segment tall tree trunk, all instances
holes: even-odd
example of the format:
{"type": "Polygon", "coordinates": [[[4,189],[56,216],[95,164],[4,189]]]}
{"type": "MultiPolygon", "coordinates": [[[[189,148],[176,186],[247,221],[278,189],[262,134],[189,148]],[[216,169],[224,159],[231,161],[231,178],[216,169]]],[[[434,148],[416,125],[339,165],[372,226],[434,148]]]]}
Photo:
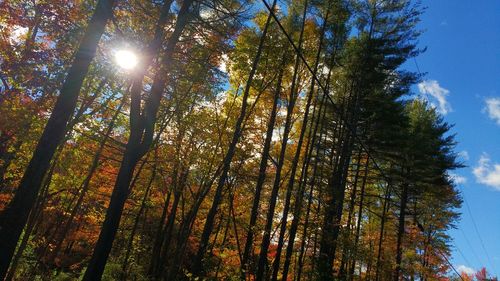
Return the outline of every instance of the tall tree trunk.
{"type": "Polygon", "coordinates": [[[165,222],[167,216],[168,208],[170,204],[170,200],[173,192],[168,190],[164,203],[161,217],[158,224],[153,245],[150,262],[149,264],[148,275],[154,275],[157,267],[157,262],[160,256],[161,244],[163,240],[163,230],[165,222]]]}
{"type": "MultiPolygon", "coordinates": [[[[310,215],[312,204],[313,192],[316,185],[316,181],[318,174],[318,166],[321,158],[320,153],[320,147],[323,139],[324,131],[324,122],[325,118],[326,110],[322,110],[322,113],[318,115],[316,122],[319,123],[319,130],[318,143],[314,146],[316,149],[314,162],[312,170],[312,176],[310,180],[310,184],[308,196],[308,203],[307,203],[305,219],[303,230],[303,234],[298,260],[298,268],[296,280],[300,281],[303,269],[304,257],[306,249],[306,240],[308,236],[308,232],[310,215]]],[[[321,103],[324,103],[326,100],[326,95],[323,96],[321,103]]],[[[320,110],[324,107],[320,107],[320,110]]],[[[313,134],[316,135],[316,133],[313,134]]]]}
{"type": "MultiPolygon", "coordinates": [[[[184,130],[179,130],[176,137],[175,146],[175,152],[176,158],[174,162],[171,178],[172,178],[172,192],[174,196],[173,204],[167,218],[166,213],[169,205],[164,205],[163,212],[158,228],[150,263],[149,274],[157,279],[158,279],[164,266],[164,262],[166,259],[168,245],[170,237],[174,223],[178,206],[182,192],[182,187],[184,183],[183,171],[181,167],[181,160],[180,158],[182,142],[185,132],[184,130]],[[181,176],[179,176],[179,169],[181,169],[181,176]],[[165,219],[167,220],[165,225],[165,219]]],[[[181,112],[177,109],[177,124],[180,124],[181,112]]]]}
{"type": "MultiPolygon", "coordinates": [[[[331,139],[333,145],[337,139],[341,139],[344,132],[342,129],[342,123],[339,121],[335,121],[333,129],[329,135],[328,130],[324,123],[325,129],[325,136],[323,152],[323,159],[321,162],[321,170],[323,174],[326,170],[331,170],[331,167],[336,167],[337,156],[336,156],[338,148],[331,148],[328,155],[325,154],[329,151],[325,148],[328,146],[327,140],[331,139]]],[[[322,227],[316,227],[315,230],[313,246],[312,265],[314,270],[310,271],[308,275],[310,280],[315,270],[317,279],[326,274],[328,274],[324,258],[321,257],[321,241],[320,229],[322,232],[322,227]],[[318,245],[319,247],[319,253],[318,250],[318,245]]],[[[316,221],[322,221],[318,218],[323,218],[323,224],[326,221],[325,214],[322,214],[324,207],[325,200],[319,200],[316,210],[316,221]]],[[[323,184],[322,186],[321,182],[323,179],[324,175],[320,173],[320,182],[318,185],[318,198],[324,198],[323,184]]],[[[345,99],[343,99],[340,108],[344,108],[345,99]]],[[[326,120],[322,121],[326,123],[326,120]]]]}
{"type": "Polygon", "coordinates": [[[79,193],[77,201],[70,214],[69,218],[60,234],[56,240],[56,245],[54,249],[50,255],[47,261],[49,262],[53,262],[57,256],[67,235],[73,224],[73,221],[79,211],[81,206],[90,186],[90,182],[93,176],[99,165],[99,161],[102,153],[109,138],[114,128],[116,120],[118,116],[125,101],[123,98],[122,101],[117,110],[113,116],[111,121],[107,129],[103,138],[100,143],[98,148],[94,156],[93,161],[90,167],[86,177],[82,183],[79,189],[79,193]]]}
{"type": "Polygon", "coordinates": [[[377,252],[375,275],[375,281],[379,281],[380,279],[380,270],[382,259],[382,253],[384,234],[385,229],[386,217],[389,206],[389,201],[391,194],[390,190],[391,188],[391,183],[389,182],[386,187],[384,200],[383,204],[383,208],[381,216],[380,229],[377,252]]]}
{"type": "Polygon", "coordinates": [[[39,219],[44,208],[46,202],[46,198],[50,184],[53,172],[57,159],[55,159],[48,174],[46,175],[43,186],[41,191],[41,195],[37,199],[34,207],[30,213],[26,228],[24,229],[24,233],[20,244],[14,256],[11,264],[7,274],[5,278],[8,281],[13,280],[16,270],[23,253],[27,246],[31,235],[39,219]]]}
{"type": "MultiPolygon", "coordinates": [[[[107,83],[108,79],[104,78],[99,84],[95,92],[87,101],[83,102],[80,107],[69,122],[66,128],[66,136],[62,143],[60,144],[56,153],[59,155],[64,148],[64,145],[70,137],[70,132],[79,121],[85,112],[91,105],[91,104],[97,97],[107,83]]],[[[64,220],[62,216],[59,216],[54,227],[47,227],[47,233],[43,236],[48,237],[46,241],[52,242],[59,232],[59,228],[63,225],[64,220]],[[54,231],[49,235],[50,230],[54,231]]],[[[73,203],[79,196],[75,195],[67,197],[65,204],[59,204],[66,207],[63,213],[68,213],[73,203]]],[[[50,247],[50,243],[46,243],[41,252],[40,257],[45,257],[50,247]]],[[[87,186],[90,181],[90,178],[86,178],[80,187],[79,191],[86,189],[85,182],[88,179],[87,186]]],[[[65,238],[66,234],[59,235],[59,239],[56,239],[56,243],[62,243],[61,239],[65,238]]],[[[55,259],[55,256],[49,256],[45,261],[49,263],[55,259]]],[[[120,109],[124,101],[123,99],[120,107],[113,118],[117,118],[117,116],[120,112],[120,109]]],[[[53,165],[49,173],[49,180],[52,176],[54,167],[53,165]]],[[[103,144],[96,154],[100,155],[104,146],[103,144]]],[[[112,97],[108,98],[102,106],[104,106],[110,101],[112,97]]],[[[35,268],[39,266],[43,258],[40,258],[35,268]]],[[[99,110],[94,109],[89,115],[92,115],[99,110]]],[[[94,161],[99,161],[95,158],[94,156],[94,161]]],[[[57,248],[55,252],[60,251],[57,248]]],[[[71,214],[69,219],[72,220],[71,214]]]]}
{"type": "MultiPolygon", "coordinates": [[[[278,194],[281,183],[281,175],[284,164],[287,144],[292,122],[292,116],[296,98],[295,94],[292,91],[290,95],[290,100],[287,108],[287,112],[279,157],[274,181],[269,201],[269,205],[266,217],[266,222],[264,232],[262,239],[256,277],[256,280],[262,280],[267,270],[267,255],[270,243],[271,232],[273,221],[274,213],[277,201],[278,194]]],[[[296,63],[295,72],[298,72],[298,63],[296,63]]],[[[292,90],[295,91],[292,83],[292,90]]],[[[295,79],[291,80],[295,82],[295,79]]]]}
{"type": "Polygon", "coordinates": [[[333,276],[333,266],[335,247],[335,226],[337,219],[337,208],[342,207],[341,203],[339,199],[343,200],[342,175],[342,165],[347,162],[344,155],[346,149],[345,140],[345,128],[342,121],[340,121],[338,127],[337,148],[332,148],[332,161],[332,172],[328,182],[326,194],[322,232],[320,243],[320,250],[318,264],[318,274],[320,280],[332,280],[333,276]]]}
{"type": "MultiPolygon", "coordinates": [[[[222,252],[225,246],[228,232],[230,227],[231,220],[232,220],[231,216],[228,215],[226,224],[222,240],[222,243],[220,248],[221,252],[222,252]]],[[[222,259],[220,259],[217,265],[217,267],[215,271],[215,275],[214,277],[216,281],[218,279],[218,277],[222,262],[222,259]]]]}
{"type": "Polygon", "coordinates": [[[266,176],[267,163],[268,161],[276,118],[278,105],[281,93],[283,73],[286,62],[286,57],[283,56],[279,72],[278,80],[274,94],[273,105],[272,104],[271,114],[268,122],[265,140],[260,164],[259,171],[251,213],[243,255],[241,263],[242,269],[242,276],[244,280],[245,278],[248,267],[247,263],[252,250],[253,242],[254,229],[257,221],[257,217],[259,209],[260,199],[262,189],[266,176]]]}
{"type": "MultiPolygon", "coordinates": [[[[140,91],[142,87],[143,76],[136,78],[131,93],[131,106],[130,115],[131,133],[127,143],[119,172],[113,190],[109,206],[107,210],[106,215],[98,240],[86,271],[83,278],[84,281],[96,281],[100,280],[114,240],[119,225],[125,202],[129,193],[129,189],[133,173],[136,165],[142,156],[149,150],[153,140],[154,128],[156,121],[156,117],[164,90],[166,85],[166,70],[156,72],[149,96],[144,105],[144,112],[141,114],[141,104],[140,91]]],[[[181,6],[174,29],[166,44],[164,53],[161,59],[162,66],[170,65],[172,61],[175,48],[184,29],[188,22],[189,14],[189,8],[194,0],[185,0],[181,6]]],[[[161,47],[161,40],[163,37],[163,30],[162,17],[160,17],[157,27],[157,31],[148,51],[153,50],[150,54],[159,53],[161,47]]]]}
{"type": "Polygon", "coordinates": [[[26,224],[30,211],[35,203],[43,178],[46,173],[57,147],[64,137],[67,123],[75,108],[83,81],[88,71],[91,62],[94,58],[98,43],[108,21],[112,16],[113,7],[115,0],[99,0],[79,47],[62,87],[54,108],[21,181],[14,197],[8,206],[0,215],[0,253],[0,279],[4,278],[23,228],[26,224]]]}
{"type": "MultiPolygon", "coordinates": [[[[306,146],[306,152],[301,173],[299,180],[299,189],[297,194],[295,203],[292,223],[290,229],[290,234],[286,252],[282,277],[283,281],[287,279],[291,258],[293,251],[295,237],[298,229],[304,193],[307,182],[307,175],[312,154],[316,143],[316,139],[321,118],[325,118],[323,113],[324,109],[324,103],[328,92],[331,75],[331,69],[328,73],[326,81],[326,93],[323,93],[321,102],[317,96],[316,98],[313,113],[313,119],[316,115],[316,122],[313,123],[314,119],[311,120],[311,124],[308,142],[306,146]],[[319,109],[317,115],[314,113],[319,102],[319,109]]],[[[300,154],[301,144],[307,125],[308,115],[310,103],[315,91],[316,77],[323,47],[323,42],[324,38],[330,11],[330,7],[329,5],[320,32],[320,37],[318,45],[312,77],[310,92],[306,105],[306,109],[300,135],[296,153],[292,168],[291,185],[293,185],[294,172],[293,168],[298,162],[300,154]]],[[[304,9],[304,16],[303,20],[305,20],[305,15],[307,8],[307,0],[304,9]]],[[[273,281],[277,276],[277,272],[273,274],[273,281]]],[[[279,254],[277,255],[277,263],[279,263],[279,254]]],[[[310,194],[312,197],[312,186],[315,184],[312,184],[310,194]]],[[[276,265],[275,270],[279,268],[279,264],[276,265]]],[[[301,258],[299,254],[299,264],[301,258]]],[[[278,244],[278,252],[280,248],[278,244]]],[[[284,216],[285,221],[287,216],[284,216]]],[[[299,273],[301,270],[299,267],[299,273]]]]}
{"type": "MultiPolygon", "coordinates": [[[[295,239],[299,225],[301,214],[303,202],[303,197],[305,196],[306,180],[310,162],[314,145],[316,141],[316,132],[311,134],[311,129],[308,135],[313,136],[309,138],[305,147],[306,152],[303,161],[302,169],[301,174],[298,180],[299,184],[295,199],[293,213],[293,217],[289,232],[288,244],[286,250],[285,258],[282,276],[283,281],[287,279],[287,278],[292,256],[294,247],[295,239]]],[[[316,127],[312,121],[310,127],[311,128],[315,127],[315,132],[317,129],[318,122],[316,122],[316,127]]],[[[317,118],[318,120],[321,113],[321,104],[317,118]]],[[[316,107],[313,110],[313,118],[315,115],[316,107]]],[[[277,277],[277,273],[273,273],[277,277]]],[[[303,123],[304,130],[305,128],[303,123]]]]}
{"type": "MultiPolygon", "coordinates": [[[[179,261],[171,264],[167,274],[168,280],[175,280],[179,269],[181,267],[184,257],[184,252],[191,230],[200,207],[204,199],[208,193],[211,187],[219,175],[222,169],[222,163],[219,164],[212,174],[212,169],[216,162],[216,152],[211,158],[208,171],[204,176],[200,182],[201,187],[195,196],[194,204],[183,219],[180,225],[176,241],[176,248],[172,257],[172,260],[179,261]]],[[[219,130],[218,140],[215,151],[218,151],[222,144],[222,135],[219,130]]],[[[240,87],[238,85],[236,94],[230,107],[230,112],[234,105],[240,87]]],[[[230,115],[228,114],[223,123],[222,128],[226,128],[230,115]]]]}
{"type": "MultiPolygon", "coordinates": [[[[266,222],[260,250],[259,258],[256,276],[256,280],[261,281],[267,271],[268,262],[267,255],[270,243],[270,238],[277,198],[281,181],[281,174],[285,159],[286,149],[292,124],[292,117],[298,93],[296,93],[297,89],[299,67],[301,62],[299,54],[296,54],[295,59],[294,70],[290,92],[289,102],[287,108],[287,114],[285,118],[285,123],[280,152],[276,167],[276,173],[269,201],[269,205],[266,218],[266,222]]],[[[301,32],[299,39],[299,51],[301,50],[303,37],[304,25],[302,25],[301,32]]],[[[273,10],[276,3],[276,0],[273,4],[273,10]]],[[[272,15],[270,14],[268,18],[269,21],[272,15]]]]}
{"type": "MultiPolygon", "coordinates": [[[[222,192],[227,179],[233,157],[242,132],[242,125],[246,115],[248,104],[248,99],[253,80],[260,60],[271,19],[271,13],[267,19],[259,41],[259,45],[248,77],[242,99],[242,107],[236,123],[232,139],[225,156],[223,160],[222,172],[219,178],[212,204],[207,216],[200,241],[200,245],[193,264],[193,274],[197,275],[201,275],[203,270],[203,259],[207,249],[210,236],[213,230],[215,217],[220,203],[222,199],[222,192]]],[[[274,0],[272,8],[273,10],[275,8],[277,1],[274,0]]]]}
{"type": "Polygon", "coordinates": [[[9,269],[7,274],[5,278],[8,281],[13,280],[16,270],[23,253],[27,246],[38,216],[39,211],[36,204],[31,213],[29,218],[20,244],[13,258],[9,269]]]}
{"type": "Polygon", "coordinates": [[[175,188],[180,189],[174,192],[174,201],[163,232],[163,237],[162,246],[160,250],[159,264],[157,265],[161,267],[157,269],[156,277],[162,276],[164,269],[164,265],[166,264],[169,252],[170,245],[172,240],[174,227],[177,214],[178,205],[180,201],[182,194],[182,190],[185,186],[189,172],[189,167],[184,167],[180,174],[180,179],[177,187],[175,188]]]}
{"type": "Polygon", "coordinates": [[[348,169],[351,157],[356,134],[357,120],[357,116],[359,108],[359,94],[355,93],[353,98],[351,93],[356,91],[354,87],[355,82],[353,81],[350,87],[350,92],[345,113],[338,111],[342,126],[340,137],[338,139],[338,148],[333,167],[333,171],[328,184],[328,188],[329,194],[326,201],[323,231],[320,246],[320,268],[319,273],[322,280],[330,280],[332,277],[332,268],[335,257],[343,209],[348,169]]]}
{"type": "Polygon", "coordinates": [[[150,194],[150,191],[156,176],[157,164],[158,162],[155,156],[155,161],[152,169],[152,173],[143,196],[141,204],[137,214],[134,220],[134,222],[129,238],[126,249],[126,251],[122,266],[123,278],[125,280],[127,280],[127,269],[133,245],[133,241],[139,224],[140,219],[146,207],[146,202],[150,194]]]}
{"type": "MultiPolygon", "coordinates": [[[[369,163],[369,159],[367,159],[365,165],[363,178],[360,193],[360,199],[357,218],[355,240],[353,250],[354,255],[357,255],[358,243],[359,243],[361,226],[362,218],[363,205],[365,194],[365,188],[368,175],[369,163]]],[[[349,280],[353,280],[356,262],[356,257],[354,257],[351,264],[348,275],[349,275],[349,280]]]]}
{"type": "Polygon", "coordinates": [[[348,216],[346,224],[346,233],[344,241],[344,246],[342,250],[342,256],[340,268],[339,277],[344,280],[346,279],[346,269],[348,261],[348,257],[352,254],[351,248],[346,245],[350,239],[351,231],[351,225],[352,217],[354,212],[359,176],[361,169],[362,148],[360,148],[358,152],[356,166],[356,170],[355,174],[352,188],[350,202],[349,200],[348,216]]]}
{"type": "MultiPolygon", "coordinates": [[[[179,262],[171,263],[167,276],[167,280],[175,280],[184,258],[185,249],[187,245],[187,242],[199,210],[204,199],[207,195],[210,188],[213,184],[220,173],[222,168],[222,164],[217,167],[217,168],[212,177],[208,178],[211,170],[210,168],[205,179],[201,181],[201,186],[200,190],[195,197],[195,202],[190,210],[183,219],[180,225],[180,229],[177,237],[176,244],[176,248],[174,253],[172,259],[179,262]]],[[[215,163],[215,156],[210,165],[211,168],[214,161],[215,163]]]]}
{"type": "MultiPolygon", "coordinates": [[[[278,241],[277,252],[273,264],[273,269],[272,280],[276,281],[280,266],[281,253],[283,248],[287,224],[288,213],[290,208],[292,194],[294,189],[295,179],[302,149],[304,138],[309,121],[309,113],[313,97],[315,93],[314,89],[316,80],[313,78],[311,83],[311,87],[306,102],[304,115],[294,158],[292,161],[292,166],[290,172],[289,182],[288,183],[282,216],[282,220],[278,241]]],[[[303,31],[306,18],[308,3],[308,1],[306,0],[304,7],[304,11],[302,21],[302,29],[303,31]]],[[[303,192],[299,191],[295,194],[299,194],[297,198],[299,201],[296,207],[301,208],[302,196],[303,192]]],[[[319,56],[317,56],[315,65],[316,69],[319,62],[319,56]]],[[[320,46],[317,53],[321,53],[321,47],[320,46]]],[[[288,243],[294,243],[294,240],[289,240],[288,243]]],[[[313,73],[314,77],[317,73],[313,73]]],[[[295,225],[295,231],[297,226],[295,225]]]]}
{"type": "MultiPolygon", "coordinates": [[[[84,276],[83,280],[100,280],[109,254],[111,250],[112,244],[117,231],[124,204],[128,195],[128,188],[130,184],[136,163],[138,162],[137,156],[133,155],[130,152],[124,155],[121,166],[106,214],[106,217],[101,230],[100,235],[90,262],[84,276]]],[[[130,146],[128,146],[126,151],[130,151],[130,146]]]]}
{"type": "MultiPolygon", "coordinates": [[[[399,281],[400,277],[401,270],[402,254],[402,245],[405,232],[405,226],[406,208],[408,200],[408,182],[404,182],[402,188],[401,200],[400,204],[399,217],[397,237],[396,252],[396,267],[394,271],[394,281],[399,281]]],[[[407,169],[407,176],[409,172],[407,169]]]]}

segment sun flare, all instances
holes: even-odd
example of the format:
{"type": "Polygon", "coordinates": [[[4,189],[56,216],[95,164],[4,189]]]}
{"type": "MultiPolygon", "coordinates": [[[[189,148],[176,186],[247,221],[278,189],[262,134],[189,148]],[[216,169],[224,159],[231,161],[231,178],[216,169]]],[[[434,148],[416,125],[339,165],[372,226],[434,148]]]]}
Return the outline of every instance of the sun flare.
{"type": "Polygon", "coordinates": [[[135,53],[129,50],[118,50],[115,54],[115,60],[116,62],[121,68],[129,70],[134,68],[138,63],[138,59],[135,53]]]}

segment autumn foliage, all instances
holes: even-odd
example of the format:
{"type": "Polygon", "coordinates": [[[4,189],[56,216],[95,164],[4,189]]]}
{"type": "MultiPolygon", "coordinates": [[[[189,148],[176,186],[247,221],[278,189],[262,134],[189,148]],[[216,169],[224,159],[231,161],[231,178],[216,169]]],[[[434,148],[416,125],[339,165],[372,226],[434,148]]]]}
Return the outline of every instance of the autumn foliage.
{"type": "MultiPolygon", "coordinates": [[[[239,0],[127,1],[47,0],[43,1],[0,1],[0,231],[6,231],[7,219],[16,219],[21,230],[13,245],[0,244],[1,248],[17,249],[1,261],[7,280],[185,280],[447,280],[452,272],[447,260],[451,251],[448,231],[457,221],[461,198],[448,173],[458,167],[451,128],[430,105],[413,97],[411,88],[422,76],[402,69],[404,62],[419,55],[417,25],[422,8],[411,1],[284,1],[267,2],[275,17],[261,3],[239,0]],[[79,54],[88,50],[85,39],[93,23],[105,24],[98,38],[81,86],[72,89],[78,98],[68,113],[68,121],[57,125],[63,137],[54,144],[55,150],[47,155],[48,166],[35,166],[33,159],[46,148],[39,146],[63,96],[72,70],[81,63],[79,54]],[[137,54],[139,63],[133,70],[121,69],[114,55],[123,48],[137,54]],[[26,186],[28,167],[44,173],[40,183],[26,186]],[[13,206],[30,214],[25,219],[9,212],[13,206]],[[30,192],[34,194],[32,203],[15,204],[30,192]],[[99,9],[112,9],[112,17],[100,16],[99,9]],[[27,192],[16,192],[25,185],[27,192]]],[[[465,280],[491,280],[484,269],[473,276],[462,275],[465,280]]]]}

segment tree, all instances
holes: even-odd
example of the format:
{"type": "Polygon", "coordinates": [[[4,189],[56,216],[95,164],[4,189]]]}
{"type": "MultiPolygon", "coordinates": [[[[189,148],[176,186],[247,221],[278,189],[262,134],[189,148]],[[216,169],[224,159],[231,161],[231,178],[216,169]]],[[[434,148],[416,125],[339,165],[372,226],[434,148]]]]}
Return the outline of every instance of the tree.
{"type": "Polygon", "coordinates": [[[0,244],[0,249],[4,254],[0,260],[0,278],[4,277],[6,273],[20,235],[34,204],[42,182],[57,147],[64,136],[67,123],[74,110],[81,87],[97,48],[98,43],[108,20],[112,15],[114,1],[102,0],[97,3],[94,14],[90,20],[72,64],[69,70],[53,111],[35,150],[14,197],[7,207],[0,215],[0,234],[3,238],[0,244]]]}
{"type": "MultiPolygon", "coordinates": [[[[84,276],[83,280],[100,280],[119,225],[120,219],[125,202],[128,196],[130,183],[132,178],[135,167],[139,161],[149,149],[153,139],[155,122],[161,99],[166,83],[165,70],[157,72],[149,96],[141,113],[141,99],[140,94],[144,77],[143,74],[135,77],[131,90],[131,102],[130,119],[131,133],[129,137],[110,201],[105,220],[91,259],[84,276]]],[[[174,29],[168,40],[167,40],[165,53],[161,57],[161,62],[165,65],[169,65],[172,60],[176,45],[188,21],[189,11],[192,1],[187,0],[182,4],[174,29]]],[[[154,56],[155,53],[160,51],[161,43],[163,36],[163,25],[166,20],[166,15],[170,7],[170,3],[166,4],[158,21],[154,38],[146,52],[150,56],[154,56]]],[[[146,68],[148,63],[142,67],[146,68]]]]}
{"type": "MultiPolygon", "coordinates": [[[[448,173],[457,167],[451,128],[428,104],[412,97],[411,88],[422,77],[404,69],[406,61],[421,53],[416,44],[420,31],[416,28],[422,10],[416,1],[275,1],[266,5],[235,0],[162,1],[121,1],[114,7],[112,21],[95,40],[95,55],[82,79],[76,100],[64,124],[64,130],[45,162],[36,196],[25,224],[19,226],[21,237],[10,267],[7,279],[162,280],[220,279],[277,280],[445,280],[451,271],[446,260],[451,252],[448,231],[457,222],[461,198],[448,173]],[[114,64],[114,52],[123,48],[137,54],[139,63],[133,70],[120,69],[114,64]]],[[[22,173],[28,166],[46,122],[52,125],[57,91],[64,81],[88,15],[97,8],[91,3],[54,0],[30,2],[14,0],[0,3],[0,104],[0,209],[10,213],[7,203],[14,194],[14,186],[23,183],[22,173]]]]}

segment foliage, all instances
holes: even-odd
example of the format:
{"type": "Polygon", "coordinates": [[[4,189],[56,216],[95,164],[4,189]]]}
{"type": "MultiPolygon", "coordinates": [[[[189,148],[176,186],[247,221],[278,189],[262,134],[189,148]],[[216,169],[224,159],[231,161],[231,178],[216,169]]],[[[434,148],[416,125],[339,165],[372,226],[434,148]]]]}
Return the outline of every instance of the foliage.
{"type": "MultiPolygon", "coordinates": [[[[185,1],[174,1],[162,25],[158,25],[167,1],[118,1],[83,84],[77,102],[41,187],[29,218],[12,262],[10,274],[19,280],[75,280],[83,275],[98,241],[115,186],[136,133],[134,119],[139,109],[139,122],[151,122],[152,140],[128,173],[130,183],[118,231],[101,280],[225,280],[258,279],[259,270],[283,279],[338,280],[392,280],[396,267],[401,271],[396,278],[444,281],[450,269],[446,261],[451,251],[449,231],[459,218],[460,196],[448,173],[462,165],[455,160],[453,129],[426,102],[411,99],[411,88],[421,77],[401,68],[406,61],[418,55],[417,40],[421,32],[416,27],[423,8],[409,0],[387,1],[377,0],[279,1],[275,12],[289,38],[261,4],[240,0],[195,0],[189,8],[185,19],[180,12],[185,1]],[[141,65],[129,72],[115,65],[114,52],[122,47],[137,52],[141,65]],[[219,198],[206,252],[198,253],[215,198],[219,198]],[[243,251],[249,233],[254,237],[246,264],[242,265],[243,251]],[[188,19],[177,40],[173,40],[178,21],[188,19]],[[151,94],[159,81],[164,81],[159,98],[151,94]],[[265,246],[266,224],[271,224],[270,245],[265,246]],[[257,204],[255,225],[250,224],[254,198],[257,204]],[[271,134],[268,156],[264,153],[267,132],[271,134]],[[276,102],[276,122],[268,126],[276,102]],[[226,178],[221,175],[225,163],[230,163],[226,178]],[[262,193],[256,197],[256,187],[261,181],[262,193]],[[148,115],[156,100],[159,109],[148,115]],[[132,85],[141,85],[135,97],[132,85]],[[234,129],[242,118],[241,131],[234,129]],[[250,80],[247,99],[244,90],[250,80]],[[216,190],[222,178],[221,193],[216,190]],[[321,269],[326,260],[327,272],[321,269]],[[201,268],[195,263],[201,257],[201,268]]],[[[1,1],[0,7],[0,211],[7,207],[20,182],[57,101],[61,87],[95,5],[94,1],[47,0],[39,1],[1,1]]],[[[487,277],[485,271],[473,277],[480,281],[487,277]]],[[[139,140],[146,143],[147,132],[139,140]]]]}

